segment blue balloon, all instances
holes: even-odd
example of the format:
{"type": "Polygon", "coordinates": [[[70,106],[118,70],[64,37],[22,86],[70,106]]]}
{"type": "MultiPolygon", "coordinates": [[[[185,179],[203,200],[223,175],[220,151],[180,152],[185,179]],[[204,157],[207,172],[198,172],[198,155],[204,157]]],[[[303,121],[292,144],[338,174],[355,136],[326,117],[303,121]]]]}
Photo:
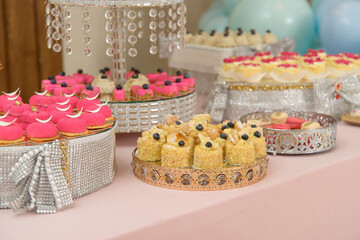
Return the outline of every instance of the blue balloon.
{"type": "Polygon", "coordinates": [[[218,8],[216,9],[212,9],[204,13],[201,18],[198,24],[198,29],[204,29],[206,25],[207,25],[209,21],[217,17],[222,16],[226,16],[225,10],[222,8],[218,8]]]}
{"type": "Polygon", "coordinates": [[[304,0],[242,0],[235,7],[230,16],[230,27],[234,30],[239,27],[243,27],[243,30],[248,31],[253,28],[261,34],[265,33],[267,29],[271,30],[279,39],[286,37],[291,37],[295,40],[296,44],[295,50],[300,53],[305,53],[310,46],[314,35],[314,18],[312,10],[309,4],[304,0]]]}
{"type": "Polygon", "coordinates": [[[320,24],[320,39],[324,47],[325,51],[331,54],[335,54],[345,52],[360,53],[360,1],[350,0],[352,1],[347,1],[337,4],[325,14],[320,24]]]}
{"type": "Polygon", "coordinates": [[[323,0],[318,6],[318,7],[315,14],[315,28],[317,32],[319,31],[319,27],[322,19],[325,14],[333,7],[337,4],[340,3],[344,2],[344,0],[323,0]]]}
{"type": "Polygon", "coordinates": [[[214,9],[223,8],[223,3],[221,1],[223,0],[215,0],[211,5],[209,9],[210,10],[214,9]]]}
{"type": "Polygon", "coordinates": [[[229,17],[225,16],[218,16],[209,21],[205,27],[202,29],[206,32],[209,33],[213,30],[215,30],[218,32],[223,32],[225,28],[225,27],[229,26],[229,17]]]}
{"type": "Polygon", "coordinates": [[[228,15],[232,12],[233,8],[235,7],[238,2],[243,1],[241,0],[221,0],[222,3],[225,10],[228,15]]]}

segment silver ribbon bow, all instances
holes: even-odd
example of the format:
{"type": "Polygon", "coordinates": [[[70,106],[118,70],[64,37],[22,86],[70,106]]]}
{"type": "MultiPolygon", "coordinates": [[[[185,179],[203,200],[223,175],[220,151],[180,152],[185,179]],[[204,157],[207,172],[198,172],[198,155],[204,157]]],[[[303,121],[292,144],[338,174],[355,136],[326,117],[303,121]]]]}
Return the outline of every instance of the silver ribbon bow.
{"type": "Polygon", "coordinates": [[[73,202],[71,194],[61,166],[62,152],[61,152],[58,139],[52,143],[41,145],[23,155],[11,169],[10,176],[15,183],[15,184],[23,186],[22,194],[10,204],[11,208],[15,211],[25,207],[29,211],[36,209],[37,214],[56,213],[57,210],[69,205],[73,202]]]}
{"type": "Polygon", "coordinates": [[[360,83],[357,75],[353,74],[336,80],[332,79],[323,79],[315,80],[314,85],[315,106],[316,106],[318,112],[324,113],[335,117],[338,119],[344,114],[351,111],[354,108],[360,106],[360,83]]]}

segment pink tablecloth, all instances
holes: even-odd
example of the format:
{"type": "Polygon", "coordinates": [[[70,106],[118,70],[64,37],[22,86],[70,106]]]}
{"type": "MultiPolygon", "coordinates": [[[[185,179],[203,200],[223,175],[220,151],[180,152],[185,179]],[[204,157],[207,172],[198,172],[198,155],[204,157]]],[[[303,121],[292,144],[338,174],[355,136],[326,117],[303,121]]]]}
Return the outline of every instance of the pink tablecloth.
{"type": "Polygon", "coordinates": [[[113,183],[107,187],[75,201],[73,206],[53,215],[15,214],[10,210],[0,210],[0,239],[124,239],[170,239],[174,240],[193,239],[306,239],[360,239],[360,192],[358,184],[360,183],[360,146],[359,142],[360,128],[339,123],[336,148],[326,153],[303,156],[271,156],[268,174],[264,180],[254,185],[239,189],[214,192],[190,192],[162,189],[148,185],[136,179],[132,174],[130,163],[132,151],[136,144],[137,134],[122,134],[117,137],[117,151],[118,169],[113,183]]]}

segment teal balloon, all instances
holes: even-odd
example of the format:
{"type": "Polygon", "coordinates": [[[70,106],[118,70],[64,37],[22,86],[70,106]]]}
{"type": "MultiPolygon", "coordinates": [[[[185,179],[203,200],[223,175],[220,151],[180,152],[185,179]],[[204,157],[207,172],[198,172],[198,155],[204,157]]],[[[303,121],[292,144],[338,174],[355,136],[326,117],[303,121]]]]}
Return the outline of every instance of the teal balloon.
{"type": "Polygon", "coordinates": [[[223,16],[227,16],[226,15],[224,8],[219,8],[215,9],[212,9],[204,13],[200,19],[199,23],[198,24],[198,29],[204,29],[208,22],[217,17],[223,16]]]}
{"type": "Polygon", "coordinates": [[[215,0],[211,5],[209,9],[210,10],[214,9],[223,8],[223,5],[222,0],[215,0]]]}
{"type": "Polygon", "coordinates": [[[243,1],[241,0],[221,0],[222,3],[226,13],[227,13],[229,16],[231,12],[238,2],[243,1]]]}
{"type": "Polygon", "coordinates": [[[320,35],[320,39],[324,47],[325,51],[331,54],[337,54],[343,52],[360,53],[360,1],[351,0],[342,2],[335,5],[326,13],[322,19],[319,29],[320,35]]]}
{"type": "Polygon", "coordinates": [[[210,33],[212,30],[216,30],[218,32],[223,32],[225,28],[225,27],[229,26],[229,17],[225,16],[219,16],[210,20],[204,28],[203,27],[204,32],[210,33]]]}
{"type": "Polygon", "coordinates": [[[295,51],[304,54],[311,44],[315,33],[314,24],[314,16],[310,6],[306,0],[243,0],[237,4],[230,16],[230,28],[234,30],[241,26],[245,32],[253,28],[262,35],[268,29],[280,39],[284,37],[292,37],[296,43],[295,51]]]}

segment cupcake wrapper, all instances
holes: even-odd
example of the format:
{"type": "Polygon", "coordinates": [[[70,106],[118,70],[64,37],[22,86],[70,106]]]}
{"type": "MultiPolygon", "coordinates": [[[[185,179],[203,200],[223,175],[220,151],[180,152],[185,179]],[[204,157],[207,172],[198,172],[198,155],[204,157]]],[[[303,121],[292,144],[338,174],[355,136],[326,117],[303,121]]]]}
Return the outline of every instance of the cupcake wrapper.
{"type": "Polygon", "coordinates": [[[275,81],[285,83],[293,83],[298,82],[303,78],[305,74],[304,71],[301,71],[297,74],[284,73],[280,74],[274,73],[273,70],[270,74],[270,77],[275,81]]]}

